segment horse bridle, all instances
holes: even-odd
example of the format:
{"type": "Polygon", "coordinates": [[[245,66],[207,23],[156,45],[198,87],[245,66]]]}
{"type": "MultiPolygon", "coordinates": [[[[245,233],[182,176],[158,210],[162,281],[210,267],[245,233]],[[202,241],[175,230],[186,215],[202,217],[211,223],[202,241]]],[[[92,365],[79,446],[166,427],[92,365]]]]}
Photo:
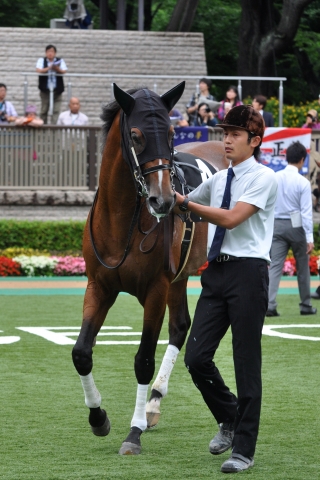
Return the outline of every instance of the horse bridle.
{"type": "MultiPolygon", "coordinates": [[[[127,242],[123,256],[119,263],[114,266],[107,265],[100,256],[95,245],[92,232],[92,221],[94,208],[97,200],[99,188],[97,189],[89,215],[89,231],[91,243],[96,257],[102,266],[110,270],[119,268],[124,262],[130,250],[130,243],[134,228],[138,220],[141,208],[141,197],[149,198],[147,186],[144,177],[149,174],[163,170],[170,170],[170,175],[171,189],[175,192],[173,177],[175,173],[173,160],[174,156],[173,137],[170,146],[170,157],[169,164],[162,164],[142,170],[136,155],[130,132],[126,119],[126,115],[121,110],[120,120],[121,142],[123,157],[128,165],[133,176],[137,193],[135,209],[131,222],[128,234],[127,242]]],[[[173,229],[168,216],[163,219],[165,242],[165,249],[168,245],[168,249],[165,252],[165,269],[167,272],[171,268],[172,272],[176,274],[176,271],[172,256],[170,245],[173,229]]],[[[153,251],[158,241],[159,231],[158,232],[153,246],[147,250],[143,250],[143,244],[147,237],[158,226],[159,221],[147,231],[143,231],[139,222],[138,229],[145,237],[140,244],[140,251],[145,254],[153,251]]]]}

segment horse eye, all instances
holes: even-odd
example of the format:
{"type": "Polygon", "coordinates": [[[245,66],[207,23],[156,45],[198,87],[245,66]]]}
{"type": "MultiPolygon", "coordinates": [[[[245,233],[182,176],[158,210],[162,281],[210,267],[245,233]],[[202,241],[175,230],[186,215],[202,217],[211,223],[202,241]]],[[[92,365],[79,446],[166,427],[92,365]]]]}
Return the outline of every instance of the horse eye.
{"type": "Polygon", "coordinates": [[[142,134],[139,135],[137,132],[133,131],[131,133],[131,137],[134,144],[135,150],[137,154],[142,153],[142,150],[143,152],[145,146],[145,142],[144,138],[142,134]]]}

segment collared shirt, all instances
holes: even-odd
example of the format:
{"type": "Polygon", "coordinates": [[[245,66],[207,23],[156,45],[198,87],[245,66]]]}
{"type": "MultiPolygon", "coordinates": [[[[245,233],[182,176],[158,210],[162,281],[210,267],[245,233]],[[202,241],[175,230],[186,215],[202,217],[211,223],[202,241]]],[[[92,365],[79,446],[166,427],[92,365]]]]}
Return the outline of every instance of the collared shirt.
{"type": "MultiPolygon", "coordinates": [[[[56,72],[52,70],[49,70],[48,73],[47,87],[50,91],[50,88],[54,89],[56,86],[56,72]]],[[[43,69],[44,67],[44,58],[42,57],[43,58],[39,58],[36,65],[36,69],[43,69]]],[[[60,61],[59,65],[58,65],[61,70],[66,70],[68,69],[64,60],[61,57],[60,61]]],[[[50,62],[47,58],[47,64],[49,68],[50,66],[56,62],[58,61],[55,57],[54,60],[50,62]]]]}
{"type": "Polygon", "coordinates": [[[302,220],[302,225],[306,235],[306,239],[308,243],[313,243],[313,229],[312,206],[311,186],[309,181],[299,173],[298,168],[293,165],[289,164],[282,170],[276,172],[276,177],[278,184],[278,196],[275,208],[275,219],[290,219],[290,212],[300,211],[302,220]]]}
{"type": "Polygon", "coordinates": [[[57,123],[57,125],[71,126],[73,125],[77,126],[81,126],[88,125],[88,117],[84,114],[80,112],[76,115],[76,116],[72,114],[70,110],[63,112],[59,115],[57,123]]]}
{"type": "MultiPolygon", "coordinates": [[[[269,168],[257,163],[253,156],[232,168],[235,175],[231,183],[231,198],[230,209],[234,208],[237,202],[244,202],[260,208],[255,214],[233,229],[226,231],[221,249],[221,253],[242,257],[260,258],[270,262],[269,253],[272,241],[274,220],[274,209],[277,193],[277,183],[274,172],[269,168]]],[[[192,201],[204,205],[220,208],[226,184],[227,170],[225,169],[218,172],[187,196],[192,201]]],[[[208,253],[217,227],[209,222],[208,235],[208,253]]]]}

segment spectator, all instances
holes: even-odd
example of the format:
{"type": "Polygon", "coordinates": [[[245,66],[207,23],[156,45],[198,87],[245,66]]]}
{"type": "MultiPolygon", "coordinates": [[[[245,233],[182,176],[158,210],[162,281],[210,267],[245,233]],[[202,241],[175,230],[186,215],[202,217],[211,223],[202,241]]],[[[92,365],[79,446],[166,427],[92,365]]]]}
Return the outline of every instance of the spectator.
{"type": "Polygon", "coordinates": [[[36,72],[43,74],[49,74],[46,76],[39,76],[39,81],[38,86],[40,91],[41,107],[40,117],[43,119],[44,123],[47,123],[48,118],[47,118],[50,105],[50,90],[53,90],[54,94],[53,101],[53,113],[51,121],[52,125],[56,123],[60,111],[62,98],[62,94],[64,90],[64,85],[63,78],[59,75],[66,73],[67,69],[65,62],[62,58],[56,57],[56,47],[53,45],[48,45],[45,50],[47,55],[43,58],[39,58],[36,65],[36,72]]]}
{"type": "Polygon", "coordinates": [[[313,205],[316,212],[319,212],[320,210],[320,188],[319,190],[320,184],[320,172],[318,172],[316,177],[316,181],[317,187],[314,189],[313,189],[312,193],[314,197],[313,205]]]}
{"type": "Polygon", "coordinates": [[[186,107],[186,110],[189,117],[188,120],[190,126],[194,126],[197,118],[197,112],[198,106],[200,101],[204,101],[206,99],[213,102],[215,101],[215,97],[210,94],[210,90],[212,83],[210,79],[204,78],[199,79],[199,92],[195,92],[192,96],[189,102],[186,107]]]}
{"type": "Polygon", "coordinates": [[[62,112],[59,116],[57,123],[57,125],[72,126],[72,125],[77,126],[83,126],[88,125],[88,117],[80,111],[80,102],[78,98],[72,96],[69,103],[69,110],[62,112]]]}
{"type": "Polygon", "coordinates": [[[311,188],[310,182],[298,173],[304,163],[307,153],[306,148],[299,142],[295,142],[287,148],[286,158],[288,163],[285,169],[276,172],[276,177],[278,184],[278,195],[275,208],[274,232],[271,250],[271,265],[269,271],[269,302],[266,317],[278,317],[276,298],[282,273],[283,265],[289,249],[292,248],[297,267],[297,276],[300,298],[300,315],[311,315],[316,313],[317,309],[312,307],[310,299],[310,280],[309,255],[314,247],[311,188]]]}
{"type": "Polygon", "coordinates": [[[36,113],[37,111],[36,106],[32,105],[29,105],[26,109],[25,116],[23,117],[18,117],[14,122],[16,126],[28,126],[39,127],[43,125],[43,120],[38,117],[37,117],[36,113]]]}
{"type": "Polygon", "coordinates": [[[7,87],[4,83],[0,83],[0,125],[2,124],[6,124],[14,121],[17,116],[17,113],[11,102],[5,100],[7,91],[7,87]]]}
{"type": "Polygon", "coordinates": [[[232,85],[227,89],[226,96],[224,100],[220,102],[220,107],[218,108],[217,115],[218,119],[222,121],[229,110],[229,109],[243,104],[240,100],[238,90],[236,86],[232,85]],[[231,106],[227,105],[227,110],[225,110],[225,103],[229,104],[230,102],[231,106]]]}
{"type": "Polygon", "coordinates": [[[318,114],[316,110],[312,109],[310,109],[307,114],[306,119],[306,123],[302,125],[302,129],[303,128],[320,129],[320,124],[318,121],[318,114]]]}
{"type": "Polygon", "coordinates": [[[253,98],[252,104],[253,108],[260,113],[263,117],[265,124],[266,127],[274,127],[274,121],[272,113],[264,110],[265,107],[267,102],[267,98],[265,96],[261,95],[255,95],[254,100],[253,98]]]}
{"type": "Polygon", "coordinates": [[[182,127],[189,126],[189,125],[188,121],[184,118],[182,114],[178,109],[174,108],[169,112],[169,116],[172,124],[176,126],[182,127]]]}
{"type": "Polygon", "coordinates": [[[215,118],[214,114],[209,107],[207,103],[202,102],[198,105],[197,116],[195,125],[200,126],[209,126],[213,127],[218,123],[216,118],[215,118]]]}

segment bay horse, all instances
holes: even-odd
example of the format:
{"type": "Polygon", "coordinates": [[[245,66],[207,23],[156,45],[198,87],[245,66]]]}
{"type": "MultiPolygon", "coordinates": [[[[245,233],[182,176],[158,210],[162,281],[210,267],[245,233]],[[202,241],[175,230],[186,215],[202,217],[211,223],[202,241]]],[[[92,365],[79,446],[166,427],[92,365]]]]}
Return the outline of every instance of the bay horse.
{"type": "MultiPolygon", "coordinates": [[[[172,179],[174,171],[173,158],[173,144],[174,128],[171,124],[168,113],[180,98],[184,89],[185,81],[160,96],[146,88],[123,91],[114,83],[115,101],[105,107],[102,117],[104,121],[104,133],[102,159],[98,189],[85,228],[83,242],[83,251],[88,279],[83,308],[83,320],[79,336],[72,351],[73,363],[80,377],[85,397],[85,404],[90,409],[89,422],[92,432],[98,436],[107,436],[110,430],[110,422],[105,410],[101,408],[101,397],[92,375],[94,341],[108,313],[120,292],[126,292],[137,297],[144,310],[142,334],[139,348],[135,357],[134,368],[138,385],[130,432],[119,450],[120,454],[139,454],[141,450],[141,432],[157,423],[160,413],[160,401],[167,394],[169,377],[178,354],[184,344],[191,321],[188,309],[186,288],[188,279],[206,260],[207,223],[195,223],[193,242],[186,265],[176,278],[180,260],[184,226],[184,214],[178,215],[171,212],[176,200],[172,179]],[[157,376],[151,388],[151,395],[147,403],[148,387],[155,372],[155,352],[167,304],[169,311],[169,343],[157,376]]],[[[179,150],[191,153],[209,162],[217,171],[228,166],[222,142],[185,143],[179,150]]]]}

